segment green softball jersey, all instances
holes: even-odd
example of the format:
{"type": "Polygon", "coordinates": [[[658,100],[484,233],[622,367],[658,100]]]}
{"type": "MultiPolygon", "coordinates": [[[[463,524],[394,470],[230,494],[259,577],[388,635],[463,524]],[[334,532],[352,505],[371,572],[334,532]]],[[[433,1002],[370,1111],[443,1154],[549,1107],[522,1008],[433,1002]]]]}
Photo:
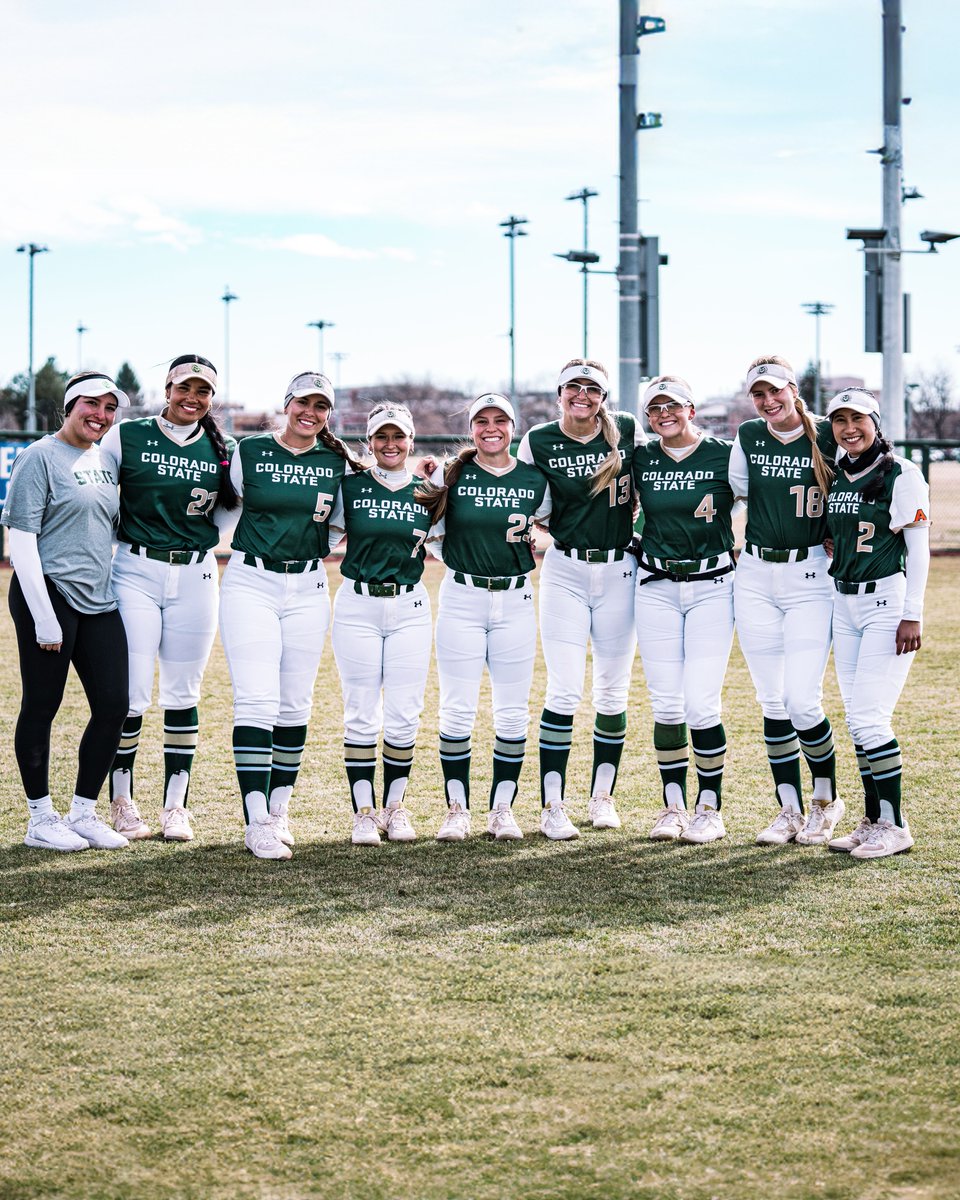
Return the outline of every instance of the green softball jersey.
{"type": "Polygon", "coordinates": [[[295,453],[280,443],[273,433],[244,438],[238,446],[242,475],[243,508],[232,543],[233,548],[268,560],[291,562],[325,557],[329,552],[329,518],[347,464],[342,457],[319,443],[310,450],[295,453]]]}
{"type": "Polygon", "coordinates": [[[901,531],[904,527],[929,525],[929,490],[920,470],[907,460],[895,455],[893,468],[885,475],[882,493],[876,500],[869,502],[863,499],[861,492],[874,476],[877,463],[858,475],[839,470],[829,493],[828,518],[829,533],[835,543],[830,575],[845,582],[856,583],[882,579],[904,570],[905,542],[901,531]]]}
{"type": "MultiPolygon", "coordinates": [[[[103,450],[116,463],[120,489],[119,541],[143,545],[161,551],[185,550],[206,551],[216,546],[220,536],[212,518],[222,468],[211,440],[202,428],[180,443],[167,435],[155,416],[122,422],[109,431],[103,442],[103,450]]],[[[230,454],[235,444],[232,439],[224,438],[230,454]]]]}
{"type": "Polygon", "coordinates": [[[413,475],[404,486],[393,490],[372,469],[345,477],[340,485],[347,542],[340,573],[346,578],[371,583],[417,584],[423,574],[424,545],[430,526],[428,511],[414,499],[414,492],[424,481],[413,475]]]}
{"type": "Polygon", "coordinates": [[[637,449],[633,463],[633,476],[645,517],[640,546],[644,556],[682,561],[697,561],[729,552],[733,546],[731,515],[734,499],[728,476],[731,443],[703,435],[695,448],[678,461],[658,440],[637,449]]]}
{"type": "Polygon", "coordinates": [[[513,467],[507,474],[496,474],[475,463],[465,466],[457,482],[449,491],[442,532],[442,550],[444,563],[453,570],[484,577],[521,576],[535,569],[530,540],[530,532],[534,517],[543,505],[548,481],[538,469],[517,460],[513,467]]]}
{"type": "MultiPolygon", "coordinates": [[[[747,499],[746,540],[756,546],[785,550],[800,549],[821,544],[827,535],[826,499],[814,473],[810,442],[804,431],[786,439],[771,429],[764,419],[745,421],[738,429],[731,454],[730,481],[736,496],[747,499]]],[[[837,453],[829,422],[818,422],[817,442],[823,456],[831,464],[837,453]]]]}
{"type": "Polygon", "coordinates": [[[610,451],[601,432],[585,442],[572,438],[562,430],[560,420],[533,427],[523,438],[516,454],[519,460],[536,466],[548,479],[552,503],[549,525],[551,535],[560,548],[612,550],[622,548],[630,542],[633,531],[633,496],[631,472],[637,440],[643,443],[644,437],[631,413],[617,412],[612,414],[620,430],[621,467],[617,476],[598,496],[590,497],[591,476],[610,451]]]}

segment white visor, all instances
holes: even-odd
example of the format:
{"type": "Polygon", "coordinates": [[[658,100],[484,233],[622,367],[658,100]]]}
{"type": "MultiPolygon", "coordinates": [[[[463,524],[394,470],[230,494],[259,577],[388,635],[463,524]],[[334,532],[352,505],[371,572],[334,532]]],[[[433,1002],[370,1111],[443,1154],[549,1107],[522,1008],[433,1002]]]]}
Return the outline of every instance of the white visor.
{"type": "Polygon", "coordinates": [[[216,370],[202,363],[186,362],[170,368],[165,381],[165,386],[169,386],[187,378],[200,378],[209,383],[215,394],[217,386],[217,375],[216,370]]]}
{"type": "Polygon", "coordinates": [[[484,408],[494,408],[504,413],[515,425],[516,419],[514,410],[510,401],[504,395],[493,393],[487,393],[478,397],[471,405],[468,419],[470,423],[484,408]]]}
{"type": "Polygon", "coordinates": [[[284,408],[293,399],[319,394],[325,397],[329,402],[331,409],[335,408],[335,394],[333,386],[329,378],[322,374],[309,372],[296,375],[287,386],[284,402],[284,408]]]}
{"type": "Polygon", "coordinates": [[[792,371],[782,365],[773,363],[774,364],[761,364],[750,369],[746,382],[746,391],[749,393],[754,384],[759,381],[768,383],[778,391],[790,383],[797,387],[797,381],[792,371]]]}
{"type": "Polygon", "coordinates": [[[575,380],[586,381],[600,386],[605,394],[609,394],[609,379],[603,371],[595,367],[583,364],[576,364],[564,369],[560,374],[557,385],[558,391],[562,386],[575,380]]]}
{"type": "Polygon", "coordinates": [[[694,397],[685,385],[676,381],[663,380],[650,385],[644,393],[643,404],[645,413],[651,403],[663,403],[666,397],[686,404],[695,405],[694,397]]]}
{"type": "Polygon", "coordinates": [[[130,399],[108,376],[98,375],[80,380],[71,385],[64,393],[64,409],[81,396],[96,398],[109,394],[114,395],[120,408],[130,406],[130,399]]]}
{"type": "Polygon", "coordinates": [[[411,414],[404,408],[389,406],[377,411],[368,418],[366,433],[367,439],[371,438],[375,433],[387,425],[394,425],[412,438],[416,435],[411,414]]]}
{"type": "Polygon", "coordinates": [[[874,417],[879,425],[880,415],[879,403],[872,394],[866,391],[856,390],[849,390],[836,394],[829,403],[826,412],[828,418],[841,409],[845,408],[857,413],[874,417]]]}

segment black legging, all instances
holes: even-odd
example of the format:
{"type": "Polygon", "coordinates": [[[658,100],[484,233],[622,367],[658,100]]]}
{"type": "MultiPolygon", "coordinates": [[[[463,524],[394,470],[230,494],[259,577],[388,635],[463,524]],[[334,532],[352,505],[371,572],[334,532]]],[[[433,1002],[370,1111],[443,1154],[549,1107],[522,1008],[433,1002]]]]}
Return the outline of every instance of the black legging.
{"type": "Polygon", "coordinates": [[[113,760],[128,707],[128,653],[124,627],[118,610],[93,615],[83,614],[71,607],[48,579],[47,589],[64,638],[59,652],[41,650],[37,642],[35,624],[15,574],[9,590],[9,607],[17,633],[22,690],[22,700],[15,733],[15,752],[26,796],[30,801],[49,795],[49,761],[52,723],[61,705],[70,663],[74,664],[90,706],[91,716],[80,742],[76,795],[96,800],[113,760]]]}

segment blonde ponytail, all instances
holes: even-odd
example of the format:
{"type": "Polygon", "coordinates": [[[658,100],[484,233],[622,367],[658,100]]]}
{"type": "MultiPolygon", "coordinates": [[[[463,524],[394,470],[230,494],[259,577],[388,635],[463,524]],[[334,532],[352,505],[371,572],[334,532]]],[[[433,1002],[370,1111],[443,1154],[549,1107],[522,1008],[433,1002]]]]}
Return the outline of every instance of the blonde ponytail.
{"type": "Polygon", "coordinates": [[[796,408],[802,422],[805,433],[810,442],[813,468],[816,479],[825,498],[828,494],[834,478],[834,472],[823,455],[818,444],[818,428],[816,419],[809,413],[802,398],[798,395],[795,402],[796,408]]]}
{"type": "Polygon", "coordinates": [[[478,451],[474,444],[462,447],[444,469],[442,486],[427,481],[414,490],[414,499],[424,507],[430,516],[432,525],[438,523],[445,514],[448,502],[450,489],[457,483],[465,466],[476,459],[478,451]]]}

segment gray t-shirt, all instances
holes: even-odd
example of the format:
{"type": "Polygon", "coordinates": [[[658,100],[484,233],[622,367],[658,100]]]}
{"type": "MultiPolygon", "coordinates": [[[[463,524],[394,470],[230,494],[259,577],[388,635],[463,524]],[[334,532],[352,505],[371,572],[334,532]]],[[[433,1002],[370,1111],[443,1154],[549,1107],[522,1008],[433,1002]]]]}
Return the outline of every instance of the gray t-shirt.
{"type": "Polygon", "coordinates": [[[110,582],[113,535],[119,508],[117,479],[96,445],[82,452],[51,434],[28,446],[15,458],[2,515],[2,525],[36,535],[43,572],[76,611],[87,614],[109,611],[118,607],[110,582]]]}

